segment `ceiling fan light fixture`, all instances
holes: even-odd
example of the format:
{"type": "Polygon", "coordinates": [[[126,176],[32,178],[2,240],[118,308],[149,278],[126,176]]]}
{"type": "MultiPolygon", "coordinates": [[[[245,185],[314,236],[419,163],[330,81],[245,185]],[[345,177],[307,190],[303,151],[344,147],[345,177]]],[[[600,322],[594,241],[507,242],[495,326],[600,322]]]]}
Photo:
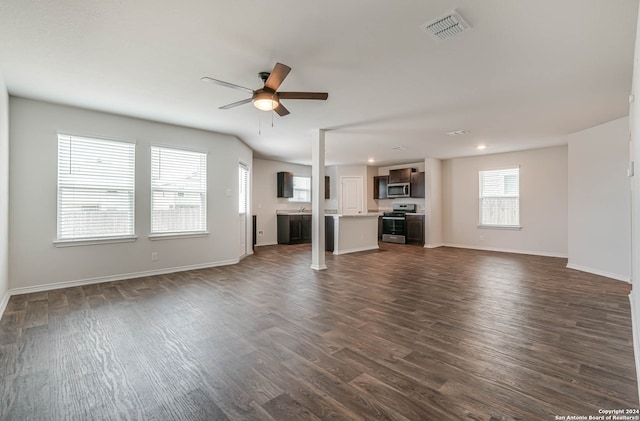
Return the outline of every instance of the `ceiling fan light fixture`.
{"type": "Polygon", "coordinates": [[[278,107],[279,103],[277,95],[273,93],[267,92],[257,92],[253,98],[253,105],[260,110],[265,111],[271,111],[278,107]]]}

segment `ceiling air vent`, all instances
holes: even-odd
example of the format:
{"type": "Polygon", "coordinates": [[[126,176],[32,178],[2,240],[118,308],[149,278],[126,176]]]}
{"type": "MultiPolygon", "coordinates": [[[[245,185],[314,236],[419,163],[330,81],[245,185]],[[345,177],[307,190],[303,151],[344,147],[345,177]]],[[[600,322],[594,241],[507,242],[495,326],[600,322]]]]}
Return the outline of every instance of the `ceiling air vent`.
{"type": "Polygon", "coordinates": [[[469,29],[470,27],[454,9],[452,12],[426,23],[421,26],[422,29],[434,38],[438,40],[443,40],[454,36],[469,29]]]}

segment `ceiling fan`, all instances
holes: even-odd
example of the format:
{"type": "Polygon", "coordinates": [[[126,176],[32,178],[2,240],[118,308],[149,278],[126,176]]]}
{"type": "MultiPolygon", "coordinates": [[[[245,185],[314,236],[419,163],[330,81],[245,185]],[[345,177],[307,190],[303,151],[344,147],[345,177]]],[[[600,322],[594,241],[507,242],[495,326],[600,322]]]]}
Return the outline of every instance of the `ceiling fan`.
{"type": "Polygon", "coordinates": [[[282,117],[290,113],[282,104],[280,100],[285,99],[326,100],[328,97],[328,93],[311,92],[276,92],[283,81],[291,70],[291,68],[281,63],[276,63],[271,73],[267,72],[259,72],[258,74],[264,85],[262,89],[255,90],[208,77],[202,77],[201,80],[236,89],[252,94],[251,98],[246,99],[219,107],[219,109],[230,109],[251,102],[257,108],[264,111],[274,111],[282,117]]]}

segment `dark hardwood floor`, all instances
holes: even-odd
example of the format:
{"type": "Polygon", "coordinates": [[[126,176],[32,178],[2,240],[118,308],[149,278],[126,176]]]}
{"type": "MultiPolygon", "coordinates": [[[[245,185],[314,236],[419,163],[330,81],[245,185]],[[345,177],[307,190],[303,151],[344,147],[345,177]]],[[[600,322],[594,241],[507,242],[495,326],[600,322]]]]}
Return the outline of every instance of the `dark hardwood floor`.
{"type": "Polygon", "coordinates": [[[340,256],[327,255],[328,271],[311,271],[310,245],[262,247],[238,265],[37,293],[12,297],[0,323],[0,420],[86,420],[93,419],[204,420],[390,419],[413,420],[556,420],[565,415],[597,416],[600,409],[638,408],[629,301],[629,284],[567,269],[563,259],[446,248],[433,249],[382,243],[380,250],[340,256]]]}

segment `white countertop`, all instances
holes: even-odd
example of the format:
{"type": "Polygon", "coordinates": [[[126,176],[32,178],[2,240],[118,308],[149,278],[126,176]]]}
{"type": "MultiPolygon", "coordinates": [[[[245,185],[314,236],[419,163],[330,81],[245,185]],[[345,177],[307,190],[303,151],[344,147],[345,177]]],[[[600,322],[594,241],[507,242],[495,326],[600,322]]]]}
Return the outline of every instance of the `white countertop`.
{"type": "MultiPolygon", "coordinates": [[[[325,213],[325,216],[344,217],[365,217],[382,216],[384,212],[367,212],[369,213],[355,214],[345,214],[329,213],[325,213]]],[[[292,210],[293,211],[281,210],[276,210],[277,215],[312,215],[312,211],[303,211],[303,212],[292,210]]],[[[409,215],[423,216],[426,214],[422,212],[415,213],[409,213],[409,215]]]]}
{"type": "Polygon", "coordinates": [[[377,217],[381,215],[381,213],[362,213],[360,214],[325,214],[325,216],[342,217],[377,217]]]}

